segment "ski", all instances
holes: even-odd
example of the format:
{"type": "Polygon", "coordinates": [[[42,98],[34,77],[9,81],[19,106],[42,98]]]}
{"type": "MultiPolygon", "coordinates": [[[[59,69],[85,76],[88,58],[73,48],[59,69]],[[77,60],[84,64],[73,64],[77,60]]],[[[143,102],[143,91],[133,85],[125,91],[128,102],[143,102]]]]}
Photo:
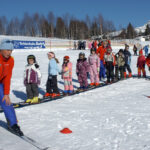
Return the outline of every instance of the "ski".
{"type": "Polygon", "coordinates": [[[144,95],[145,97],[150,98],[150,96],[144,95]]]}
{"type": "Polygon", "coordinates": [[[40,150],[47,150],[49,147],[44,146],[41,144],[37,142],[33,139],[25,135],[21,136],[18,135],[13,132],[7,124],[8,123],[6,123],[2,121],[0,121],[0,126],[2,127],[14,135],[20,138],[26,142],[40,150]]]}
{"type": "MultiPolygon", "coordinates": [[[[17,103],[13,103],[13,107],[16,108],[20,108],[24,107],[38,104],[52,101],[57,100],[59,100],[67,96],[71,96],[85,92],[96,89],[97,88],[103,87],[106,86],[111,85],[120,81],[126,80],[131,78],[125,78],[126,79],[120,80],[118,80],[109,84],[108,83],[104,81],[103,83],[99,83],[101,84],[97,86],[92,86],[88,85],[90,86],[86,89],[78,90],[80,89],[75,90],[72,94],[66,95],[65,95],[62,93],[60,93],[60,96],[54,97],[47,97],[39,98],[39,102],[37,103],[32,103],[34,104],[22,102],[17,103]]],[[[132,78],[138,78],[139,80],[138,75],[134,74],[136,75],[132,75],[131,79],[132,78]]],[[[145,76],[147,77],[143,79],[150,80],[150,76],[145,76]]],[[[4,111],[2,109],[0,106],[0,113],[4,111]]]]}

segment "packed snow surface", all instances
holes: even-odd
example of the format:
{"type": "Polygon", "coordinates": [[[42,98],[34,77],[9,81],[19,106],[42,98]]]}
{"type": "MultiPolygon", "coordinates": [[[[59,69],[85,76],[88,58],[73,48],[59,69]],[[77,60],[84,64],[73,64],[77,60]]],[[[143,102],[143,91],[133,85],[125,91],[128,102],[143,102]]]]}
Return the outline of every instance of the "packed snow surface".
{"type": "MultiPolygon", "coordinates": [[[[103,87],[77,95],[66,97],[59,100],[17,109],[16,110],[17,117],[22,130],[23,130],[24,134],[44,145],[49,147],[49,150],[150,150],[150,99],[143,95],[150,95],[150,81],[143,79],[135,79],[131,78],[105,87],[103,87]],[[59,131],[66,127],[72,130],[72,134],[61,134],[59,131]]],[[[12,102],[17,102],[26,100],[26,91],[23,82],[23,75],[25,67],[27,63],[27,56],[30,54],[34,54],[39,64],[42,75],[42,81],[39,89],[40,93],[39,97],[41,97],[45,92],[48,73],[48,63],[47,54],[48,50],[13,50],[13,56],[15,60],[15,68],[14,66],[10,95],[12,102]]],[[[36,150],[36,148],[18,137],[10,133],[6,130],[1,125],[5,120],[4,114],[0,112],[0,150],[36,150]]],[[[73,84],[75,89],[79,86],[75,72],[78,55],[81,51],[77,50],[60,50],[54,49],[55,53],[60,62],[60,69],[62,64],[63,58],[65,55],[69,55],[70,59],[73,64],[73,84]]],[[[131,66],[133,73],[137,73],[136,62],[137,64],[137,56],[132,56],[132,62],[131,66]]],[[[63,81],[59,75],[58,78],[58,87],[63,91],[63,81]]],[[[114,52],[116,52],[122,47],[113,47],[114,52]]],[[[87,58],[91,51],[85,50],[86,56],[87,58]]],[[[146,68],[147,74],[149,75],[147,67],[146,68]]]]}

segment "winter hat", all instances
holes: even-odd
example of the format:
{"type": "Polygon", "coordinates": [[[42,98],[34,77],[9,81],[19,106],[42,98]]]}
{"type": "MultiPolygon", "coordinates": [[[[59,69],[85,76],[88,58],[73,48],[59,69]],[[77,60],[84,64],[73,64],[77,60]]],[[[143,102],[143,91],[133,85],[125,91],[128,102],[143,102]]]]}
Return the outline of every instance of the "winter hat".
{"type": "Polygon", "coordinates": [[[53,59],[55,56],[56,55],[52,52],[48,52],[47,55],[52,57],[53,59]]]}
{"type": "Polygon", "coordinates": [[[70,58],[69,57],[69,56],[64,56],[64,60],[68,60],[68,62],[70,58]]]}
{"type": "Polygon", "coordinates": [[[143,51],[142,48],[139,52],[139,55],[143,55],[143,51]]]}
{"type": "Polygon", "coordinates": [[[109,45],[107,48],[107,52],[111,52],[112,50],[112,49],[109,45]]]}
{"type": "Polygon", "coordinates": [[[28,55],[27,57],[27,61],[29,64],[29,59],[33,59],[35,64],[36,60],[36,57],[33,55],[28,55]]]}
{"type": "Polygon", "coordinates": [[[121,49],[120,48],[119,53],[123,53],[123,49],[121,49]]]}
{"type": "Polygon", "coordinates": [[[0,50],[13,50],[14,49],[13,42],[12,40],[7,39],[3,39],[0,43],[0,50]]]}

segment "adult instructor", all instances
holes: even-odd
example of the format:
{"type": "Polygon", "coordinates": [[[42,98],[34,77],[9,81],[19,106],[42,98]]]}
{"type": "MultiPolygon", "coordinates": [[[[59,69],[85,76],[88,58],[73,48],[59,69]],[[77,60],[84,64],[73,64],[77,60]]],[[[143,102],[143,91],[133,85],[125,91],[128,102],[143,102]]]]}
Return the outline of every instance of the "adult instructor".
{"type": "Polygon", "coordinates": [[[12,72],[14,65],[14,60],[12,56],[11,56],[13,49],[13,44],[12,40],[5,39],[0,42],[0,104],[4,112],[8,125],[8,126],[11,131],[12,132],[20,136],[23,136],[23,132],[20,129],[20,128],[17,123],[17,119],[16,116],[15,111],[11,103],[10,97],[9,96],[10,90],[10,86],[12,74],[12,72]]]}

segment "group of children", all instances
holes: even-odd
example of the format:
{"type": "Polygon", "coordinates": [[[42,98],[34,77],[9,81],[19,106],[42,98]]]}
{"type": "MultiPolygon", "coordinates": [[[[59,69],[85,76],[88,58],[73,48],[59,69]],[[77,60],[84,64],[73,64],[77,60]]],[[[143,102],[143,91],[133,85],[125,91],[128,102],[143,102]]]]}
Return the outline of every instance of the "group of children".
{"type": "MultiPolygon", "coordinates": [[[[125,44],[125,49],[120,49],[118,53],[114,54],[109,41],[109,44],[107,40],[102,43],[98,46],[95,44],[91,47],[90,54],[88,58],[85,57],[85,53],[81,52],[79,54],[79,58],[77,59],[76,68],[76,74],[78,78],[78,81],[80,85],[79,89],[82,90],[86,90],[89,86],[88,82],[88,78],[90,78],[91,83],[89,84],[92,86],[97,86],[100,84],[100,80],[101,80],[107,76],[107,81],[105,82],[109,83],[113,82],[116,80],[123,79],[127,77],[126,70],[127,69],[129,73],[128,77],[132,77],[132,72],[130,67],[131,59],[131,54],[129,51],[129,46],[125,44]]],[[[62,67],[62,69],[59,69],[58,65],[59,61],[58,60],[55,56],[54,52],[48,52],[48,57],[49,61],[48,68],[48,78],[46,86],[46,92],[44,96],[45,97],[55,97],[60,96],[60,93],[57,84],[57,75],[59,74],[61,75],[63,80],[64,80],[64,93],[65,95],[74,93],[73,92],[72,75],[72,64],[70,61],[70,57],[68,56],[64,56],[62,67]]],[[[34,55],[29,55],[27,58],[27,63],[28,63],[25,69],[24,78],[24,83],[26,87],[27,97],[26,103],[37,103],[38,101],[38,85],[40,84],[41,78],[41,74],[39,69],[39,65],[37,64],[36,59],[34,55]]],[[[142,48],[139,52],[139,56],[137,61],[138,75],[140,78],[141,76],[141,72],[143,72],[143,76],[146,77],[145,64],[147,64],[150,71],[150,53],[147,57],[146,59],[144,55],[143,56],[143,52],[142,48]]]]}

